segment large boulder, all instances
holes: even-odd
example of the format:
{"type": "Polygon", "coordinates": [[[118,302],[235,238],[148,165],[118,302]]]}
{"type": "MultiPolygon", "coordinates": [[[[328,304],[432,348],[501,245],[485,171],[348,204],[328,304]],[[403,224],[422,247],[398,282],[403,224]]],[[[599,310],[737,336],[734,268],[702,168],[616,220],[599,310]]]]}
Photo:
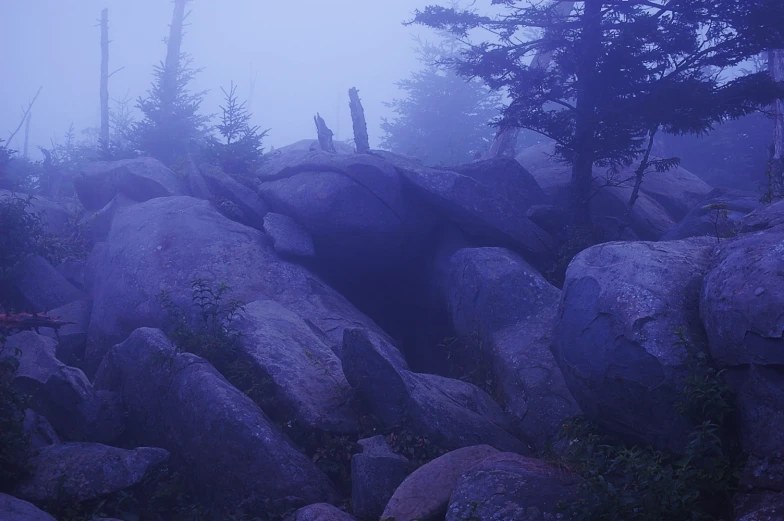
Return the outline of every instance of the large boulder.
{"type": "Polygon", "coordinates": [[[23,430],[30,442],[30,447],[35,449],[61,443],[57,434],[47,419],[31,409],[26,409],[23,424],[23,430]]]}
{"type": "Polygon", "coordinates": [[[351,498],[354,515],[361,519],[379,519],[385,507],[395,491],[408,474],[409,461],[404,457],[393,452],[383,436],[379,435],[371,438],[358,440],[362,452],[353,455],[351,461],[352,493],[351,498]]]}
{"type": "Polygon", "coordinates": [[[105,205],[99,209],[91,212],[86,215],[80,220],[80,224],[86,235],[93,243],[106,240],[114,217],[119,209],[136,204],[134,200],[119,192],[105,205]]]}
{"type": "Polygon", "coordinates": [[[399,174],[391,163],[381,158],[370,155],[336,155],[314,151],[293,164],[267,165],[260,179],[259,192],[274,212],[289,216],[305,228],[314,240],[317,255],[328,262],[355,271],[379,273],[408,263],[419,254],[433,225],[432,216],[407,192],[399,174]]]}
{"type": "Polygon", "coordinates": [[[725,377],[736,392],[741,422],[741,432],[744,448],[754,456],[764,458],[781,451],[784,446],[784,378],[780,372],[784,362],[784,240],[784,225],[770,229],[744,234],[733,240],[724,242],[718,247],[712,268],[703,282],[700,303],[700,314],[708,336],[710,352],[718,367],[726,370],[725,377]]]}
{"type": "Polygon", "coordinates": [[[86,295],[67,280],[45,259],[40,256],[34,256],[24,262],[21,275],[14,283],[14,287],[28,309],[34,312],[43,312],[60,307],[74,301],[85,299],[86,295]]]}
{"type": "Polygon", "coordinates": [[[5,350],[20,353],[19,366],[13,377],[15,387],[30,397],[30,408],[47,419],[59,435],[69,441],[88,441],[109,443],[116,439],[124,430],[123,412],[115,394],[96,390],[81,370],[64,364],[56,358],[56,341],[29,331],[9,336],[6,341],[5,350]]]}
{"type": "MultiPolygon", "coordinates": [[[[631,228],[636,236],[644,240],[657,240],[710,193],[711,187],[685,169],[679,167],[665,173],[651,172],[646,175],[631,215],[631,228]]],[[[606,228],[605,240],[618,240],[619,221],[625,214],[627,204],[633,188],[631,181],[624,181],[633,178],[633,170],[637,167],[636,163],[614,175],[608,184],[608,174],[598,167],[594,169],[594,184],[598,190],[592,205],[593,216],[601,228],[606,228]]],[[[544,143],[527,148],[518,154],[517,159],[534,177],[545,192],[550,204],[566,208],[569,203],[569,188],[571,177],[571,166],[554,158],[554,144],[544,143]]]]}
{"type": "Polygon", "coordinates": [[[64,278],[78,289],[83,290],[85,289],[85,278],[86,259],[79,259],[71,257],[64,260],[55,267],[55,268],[64,278]]]}
{"type": "Polygon", "coordinates": [[[28,502],[0,492],[0,518],[4,521],[56,521],[53,517],[39,509],[35,506],[28,502]]]}
{"type": "Polygon", "coordinates": [[[315,249],[312,237],[305,228],[291,218],[286,215],[270,212],[264,216],[263,230],[272,241],[275,250],[280,256],[284,258],[288,256],[295,257],[311,257],[315,256],[315,249]]]}
{"type": "MultiPolygon", "coordinates": [[[[305,139],[271,150],[265,157],[268,159],[273,159],[281,155],[294,154],[306,154],[312,152],[321,150],[318,139],[305,139]]],[[[337,154],[354,154],[355,150],[353,146],[347,143],[340,141],[334,141],[334,145],[337,154]]]]}
{"type": "Polygon", "coordinates": [[[57,341],[56,358],[67,365],[77,366],[83,357],[87,338],[87,332],[92,306],[90,300],[77,300],[63,306],[50,310],[46,314],[51,317],[68,323],[56,330],[52,328],[40,328],[39,333],[57,341]]]}
{"type": "Polygon", "coordinates": [[[743,233],[759,231],[776,228],[784,224],[784,198],[774,203],[762,206],[748,215],[740,221],[738,231],[743,233]]]}
{"type": "Polygon", "coordinates": [[[219,206],[226,200],[237,209],[236,220],[241,223],[258,229],[262,229],[264,217],[268,211],[267,205],[255,191],[247,186],[240,183],[216,167],[204,164],[200,169],[200,173],[210,193],[213,203],[219,206]]]}
{"type": "Polygon", "coordinates": [[[137,327],[163,327],[168,319],[162,309],[161,292],[165,290],[171,303],[184,310],[192,319],[196,314],[190,285],[200,277],[213,287],[225,282],[231,289],[223,298],[249,303],[264,297],[277,301],[306,320],[336,345],[341,345],[343,328],[360,326],[378,330],[372,321],[354,308],[348,301],[304,268],[281,260],[276,254],[264,233],[227,219],[205,201],[187,197],[155,198],[118,213],[106,242],[94,249],[95,276],[90,285],[93,293],[93,311],[88,332],[86,364],[88,374],[94,371],[106,351],[114,344],[122,341],[137,327]]]}
{"type": "Polygon", "coordinates": [[[528,442],[541,450],[560,433],[563,420],[579,413],[579,408],[567,389],[561,372],[550,350],[561,291],[551,285],[532,267],[515,253],[502,248],[463,248],[448,256],[440,268],[441,292],[455,332],[480,352],[468,355],[490,365],[495,382],[497,395],[513,422],[513,428],[528,442]]]}
{"type": "Polygon", "coordinates": [[[487,457],[472,467],[460,477],[451,496],[445,521],[461,521],[467,519],[474,519],[478,521],[508,520],[545,521],[559,519],[561,515],[561,504],[575,498],[582,480],[577,474],[543,461],[509,453],[502,453],[487,457]]]}
{"type": "Polygon", "coordinates": [[[126,341],[113,347],[104,360],[96,377],[96,386],[119,392],[128,410],[131,433],[140,443],[164,448],[182,463],[201,496],[222,506],[242,509],[249,513],[256,511],[280,512],[318,502],[335,502],[337,496],[326,476],[277,429],[271,421],[250,398],[232,386],[206,361],[192,354],[178,352],[159,329],[142,328],[133,332],[126,341]]]}
{"type": "Polygon", "coordinates": [[[419,194],[469,234],[513,248],[526,256],[529,260],[538,261],[546,257],[552,248],[552,238],[526,217],[526,211],[542,197],[542,193],[529,173],[513,161],[506,159],[491,160],[449,170],[426,167],[415,161],[404,161],[396,156],[395,167],[419,194]]]}
{"type": "Polygon", "coordinates": [[[284,519],[284,521],[355,521],[354,517],[342,510],[330,504],[322,503],[317,503],[299,509],[289,516],[284,519]]]}
{"type": "Polygon", "coordinates": [[[385,426],[390,427],[408,423],[414,431],[429,436],[433,443],[449,450],[479,444],[487,444],[503,450],[522,452],[527,450],[523,443],[508,432],[508,422],[501,408],[484,391],[469,383],[435,375],[414,373],[405,369],[400,361],[401,357],[387,341],[362,329],[347,329],[344,334],[343,365],[346,378],[385,426]]]}
{"type": "Polygon", "coordinates": [[[433,521],[444,518],[452,494],[461,476],[473,466],[488,457],[500,453],[495,449],[486,445],[479,445],[458,449],[447,453],[422,466],[406,478],[391,497],[380,519],[393,519],[397,521],[433,521]]]}
{"type": "Polygon", "coordinates": [[[570,391],[587,416],[609,431],[632,441],[678,451],[684,449],[690,425],[677,409],[686,378],[691,374],[690,363],[694,350],[701,349],[705,341],[699,318],[699,296],[702,279],[708,268],[715,241],[706,237],[661,243],[609,243],[591,247],[576,256],[567,269],[553,349],[570,391]]]}
{"type": "Polygon", "coordinates": [[[664,234],[661,239],[662,241],[683,239],[688,237],[711,236],[719,239],[733,236],[737,231],[739,221],[760,206],[758,194],[751,192],[743,192],[735,190],[715,189],[709,193],[707,197],[687,213],[685,217],[664,234]]]}
{"type": "Polygon", "coordinates": [[[133,200],[141,202],[150,199],[185,194],[185,188],[177,175],[160,162],[150,157],[142,157],[117,161],[90,163],[78,174],[74,177],[74,185],[79,199],[86,210],[93,211],[103,208],[119,193],[133,200]]]}
{"type": "Polygon", "coordinates": [[[127,489],[142,482],[168,460],[169,454],[164,449],[142,447],[131,450],[122,449],[94,443],[64,443],[41,448],[30,462],[30,472],[14,490],[14,495],[22,499],[39,503],[59,501],[74,502],[87,501],[127,489]]]}
{"type": "Polygon", "coordinates": [[[340,360],[323,338],[317,335],[300,316],[274,301],[264,299],[247,304],[233,325],[239,333],[240,352],[243,358],[248,361],[258,381],[263,382],[261,392],[266,398],[262,408],[271,416],[282,421],[295,421],[298,426],[310,430],[314,429],[329,432],[350,433],[358,431],[358,421],[350,403],[353,391],[344,376],[340,360]]]}

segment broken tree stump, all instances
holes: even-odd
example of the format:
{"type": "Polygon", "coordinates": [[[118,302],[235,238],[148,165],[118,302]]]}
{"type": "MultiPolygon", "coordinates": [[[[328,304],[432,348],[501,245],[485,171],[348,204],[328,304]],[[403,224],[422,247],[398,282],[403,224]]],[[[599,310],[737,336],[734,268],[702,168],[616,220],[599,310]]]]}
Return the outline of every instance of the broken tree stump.
{"type": "Polygon", "coordinates": [[[323,118],[322,118],[319,113],[313,118],[316,125],[319,145],[322,150],[331,153],[337,153],[333,141],[333,133],[327,126],[323,118]]]}
{"type": "Polygon", "coordinates": [[[350,102],[349,104],[351,113],[356,151],[358,153],[369,153],[370,150],[368,132],[363,108],[356,88],[350,88],[349,93],[350,102]]]}

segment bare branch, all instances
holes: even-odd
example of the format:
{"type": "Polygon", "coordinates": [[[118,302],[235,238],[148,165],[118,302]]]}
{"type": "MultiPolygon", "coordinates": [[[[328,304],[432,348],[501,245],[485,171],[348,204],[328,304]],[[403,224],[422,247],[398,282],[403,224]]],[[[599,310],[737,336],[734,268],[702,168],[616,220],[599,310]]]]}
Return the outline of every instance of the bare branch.
{"type": "Polygon", "coordinates": [[[27,109],[23,111],[22,118],[17,128],[12,132],[7,140],[9,144],[21,129],[25,122],[27,118],[29,113],[38,97],[42,89],[42,85],[38,90],[33,98],[29,103],[27,109]]]}

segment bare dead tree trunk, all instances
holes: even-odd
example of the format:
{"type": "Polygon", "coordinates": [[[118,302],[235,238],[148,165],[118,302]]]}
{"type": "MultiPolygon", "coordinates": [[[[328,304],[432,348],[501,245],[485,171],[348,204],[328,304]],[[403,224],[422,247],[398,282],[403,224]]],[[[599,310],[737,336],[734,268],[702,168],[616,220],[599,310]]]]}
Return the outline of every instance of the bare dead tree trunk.
{"type": "MultiPolygon", "coordinates": [[[[778,182],[784,181],[784,100],[779,99],[774,102],[772,109],[774,117],[773,142],[771,155],[774,179],[778,182]]],[[[768,51],[768,67],[771,75],[774,81],[780,82],[784,81],[784,49],[777,49],[768,51]]]]}
{"type": "Polygon", "coordinates": [[[651,155],[655,140],[655,137],[658,131],[658,127],[652,129],[649,133],[648,143],[642,159],[635,172],[634,183],[632,191],[630,195],[624,215],[620,223],[618,240],[622,239],[623,233],[630,225],[633,208],[639,196],[640,189],[648,167],[650,164],[651,155]]]}
{"type": "Polygon", "coordinates": [[[30,132],[31,119],[32,113],[30,110],[27,115],[25,127],[24,143],[23,148],[23,158],[28,159],[29,142],[30,132]]]}
{"type": "Polygon", "coordinates": [[[349,103],[353,125],[355,146],[357,153],[367,153],[370,151],[369,140],[363,106],[362,105],[356,88],[350,88],[349,93],[350,103],[349,103]]]}
{"type": "Polygon", "coordinates": [[[320,147],[324,152],[337,153],[333,141],[333,133],[327,126],[323,118],[318,114],[313,118],[316,125],[318,139],[320,147]]]}
{"type": "Polygon", "coordinates": [[[165,105],[170,106],[174,103],[177,91],[177,84],[180,66],[181,56],[181,49],[184,23],[186,16],[185,9],[190,0],[174,0],[174,7],[169,35],[167,41],[167,54],[164,64],[164,68],[162,80],[162,101],[165,105]]]}
{"type": "Polygon", "coordinates": [[[100,137],[103,146],[108,145],[110,128],[109,117],[109,92],[108,88],[109,78],[109,41],[108,18],[108,8],[104,8],[101,12],[101,65],[100,88],[100,107],[101,112],[100,137]]]}
{"type": "MultiPolygon", "coordinates": [[[[482,158],[486,160],[498,157],[515,157],[516,153],[517,140],[519,133],[519,129],[510,125],[503,125],[498,131],[491,146],[488,151],[482,158]]],[[[530,65],[531,69],[544,69],[548,67],[552,58],[552,51],[540,51],[535,54],[530,65]]],[[[553,13],[555,18],[565,18],[570,15],[576,2],[571,1],[557,1],[554,7],[553,13]]]]}

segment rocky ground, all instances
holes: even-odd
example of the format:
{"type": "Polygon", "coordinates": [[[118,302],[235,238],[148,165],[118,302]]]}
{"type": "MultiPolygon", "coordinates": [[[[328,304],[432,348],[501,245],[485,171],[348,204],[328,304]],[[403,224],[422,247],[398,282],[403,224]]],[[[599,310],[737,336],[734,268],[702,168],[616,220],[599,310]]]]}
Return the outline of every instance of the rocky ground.
{"type": "Polygon", "coordinates": [[[725,520],[784,520],[784,202],[761,206],[755,194],[714,189],[683,169],[646,178],[628,230],[617,234],[629,188],[602,189],[593,207],[606,241],[580,252],[558,275],[569,169],[550,160],[546,144],[523,151],[517,160],[497,159],[445,170],[428,168],[411,159],[385,152],[328,154],[299,145],[275,152],[252,179],[238,180],[208,166],[175,173],[151,158],[92,164],[75,179],[78,202],[35,200],[51,233],[60,233],[67,216],[79,207],[90,255],[54,265],[41,256],[29,259],[14,286],[14,298],[27,309],[69,322],[64,328],[10,333],[2,349],[19,354],[11,386],[28,397],[24,426],[34,449],[27,474],[0,498],[2,521],[99,519],[112,504],[112,515],[137,516],[116,506],[119,493],[143,503],[154,484],[184,477],[183,489],[206,508],[295,521],[371,519],[465,521],[583,519],[572,507],[591,478],[579,464],[566,462],[577,437],[562,439],[563,426],[579,414],[619,441],[676,454],[693,454],[695,424],[746,457],[732,502],[720,513],[725,520]],[[732,408],[708,404],[717,417],[697,420],[682,407],[685,390],[695,404],[724,395],[710,387],[720,380],[732,391],[732,408]]]}

